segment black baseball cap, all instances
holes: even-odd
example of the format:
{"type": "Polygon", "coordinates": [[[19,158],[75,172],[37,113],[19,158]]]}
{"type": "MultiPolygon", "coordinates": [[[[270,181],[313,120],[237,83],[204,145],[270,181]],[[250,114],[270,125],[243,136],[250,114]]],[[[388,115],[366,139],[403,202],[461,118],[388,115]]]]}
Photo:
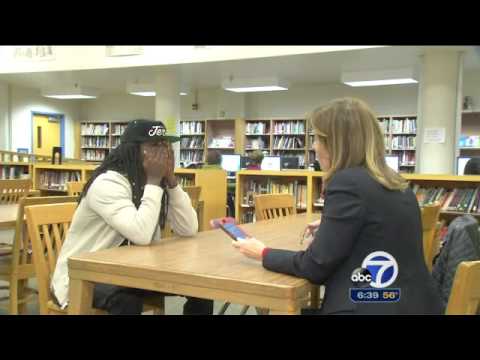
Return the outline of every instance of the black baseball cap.
{"type": "Polygon", "coordinates": [[[121,138],[121,142],[137,142],[141,143],[146,142],[155,142],[160,140],[164,140],[172,143],[180,141],[180,137],[176,135],[167,134],[167,130],[163,122],[159,121],[148,120],[142,119],[137,119],[129,122],[121,138]]]}

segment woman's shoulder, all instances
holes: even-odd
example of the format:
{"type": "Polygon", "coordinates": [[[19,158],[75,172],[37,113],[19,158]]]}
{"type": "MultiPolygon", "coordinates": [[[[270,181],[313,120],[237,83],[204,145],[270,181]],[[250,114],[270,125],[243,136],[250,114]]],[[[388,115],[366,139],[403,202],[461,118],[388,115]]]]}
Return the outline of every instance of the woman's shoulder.
{"type": "Polygon", "coordinates": [[[340,171],[335,172],[331,178],[330,183],[340,184],[343,183],[357,183],[360,181],[364,181],[369,179],[370,177],[367,171],[364,167],[350,167],[352,168],[347,168],[339,170],[340,171]]]}

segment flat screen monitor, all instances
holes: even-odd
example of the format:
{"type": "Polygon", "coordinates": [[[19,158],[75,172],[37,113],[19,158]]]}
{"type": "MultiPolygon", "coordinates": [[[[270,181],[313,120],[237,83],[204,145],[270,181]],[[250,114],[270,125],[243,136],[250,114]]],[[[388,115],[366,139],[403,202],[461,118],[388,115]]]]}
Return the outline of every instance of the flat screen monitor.
{"type": "Polygon", "coordinates": [[[262,162],[261,166],[261,170],[270,170],[279,171],[281,167],[280,166],[281,163],[280,156],[265,156],[262,162]]]}
{"type": "Polygon", "coordinates": [[[281,159],[281,169],[298,169],[299,167],[299,159],[298,157],[288,156],[282,156],[281,159]]]}
{"type": "Polygon", "coordinates": [[[457,175],[464,175],[464,170],[467,163],[471,158],[472,157],[458,157],[457,160],[457,175]]]}
{"type": "Polygon", "coordinates": [[[241,156],[242,155],[235,154],[233,155],[222,155],[221,158],[221,168],[228,172],[236,172],[240,170],[241,156]]]}
{"type": "Polygon", "coordinates": [[[399,171],[399,157],[397,156],[385,156],[385,158],[387,165],[397,172],[399,171]]]}

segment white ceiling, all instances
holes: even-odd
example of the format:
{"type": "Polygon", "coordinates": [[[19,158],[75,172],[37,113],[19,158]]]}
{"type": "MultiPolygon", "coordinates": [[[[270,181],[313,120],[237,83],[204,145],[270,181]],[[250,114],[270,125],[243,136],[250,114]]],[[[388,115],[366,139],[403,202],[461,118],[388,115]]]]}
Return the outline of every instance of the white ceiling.
{"type": "MultiPolygon", "coordinates": [[[[326,53],[285,56],[255,59],[175,65],[167,66],[178,71],[182,84],[193,89],[216,88],[220,86],[223,79],[231,75],[237,78],[262,77],[278,76],[289,81],[292,87],[310,84],[339,83],[342,71],[369,70],[378,70],[403,67],[417,67],[419,63],[419,57],[427,47],[413,46],[393,46],[387,47],[326,53]]],[[[152,82],[159,66],[147,67],[54,72],[36,73],[10,74],[0,75],[0,80],[14,85],[33,88],[39,88],[63,86],[72,86],[75,82],[81,86],[98,88],[104,94],[125,93],[126,83],[130,81],[147,82],[152,82]]],[[[475,47],[457,47],[466,51],[464,66],[466,70],[480,69],[480,51],[475,47]]]]}

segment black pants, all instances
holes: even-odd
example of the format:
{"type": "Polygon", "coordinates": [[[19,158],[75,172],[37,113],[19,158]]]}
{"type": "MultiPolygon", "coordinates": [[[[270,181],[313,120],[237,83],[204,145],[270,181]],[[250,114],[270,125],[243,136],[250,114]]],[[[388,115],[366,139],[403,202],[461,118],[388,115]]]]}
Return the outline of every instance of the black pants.
{"type": "MultiPolygon", "coordinates": [[[[146,290],[123,287],[105,284],[95,284],[94,293],[93,307],[99,309],[107,311],[110,315],[138,315],[142,313],[143,307],[143,300],[145,296],[154,293],[146,290]]],[[[200,299],[200,298],[187,297],[187,301],[184,305],[183,312],[184,315],[209,315],[213,314],[213,300],[200,299]]]]}

